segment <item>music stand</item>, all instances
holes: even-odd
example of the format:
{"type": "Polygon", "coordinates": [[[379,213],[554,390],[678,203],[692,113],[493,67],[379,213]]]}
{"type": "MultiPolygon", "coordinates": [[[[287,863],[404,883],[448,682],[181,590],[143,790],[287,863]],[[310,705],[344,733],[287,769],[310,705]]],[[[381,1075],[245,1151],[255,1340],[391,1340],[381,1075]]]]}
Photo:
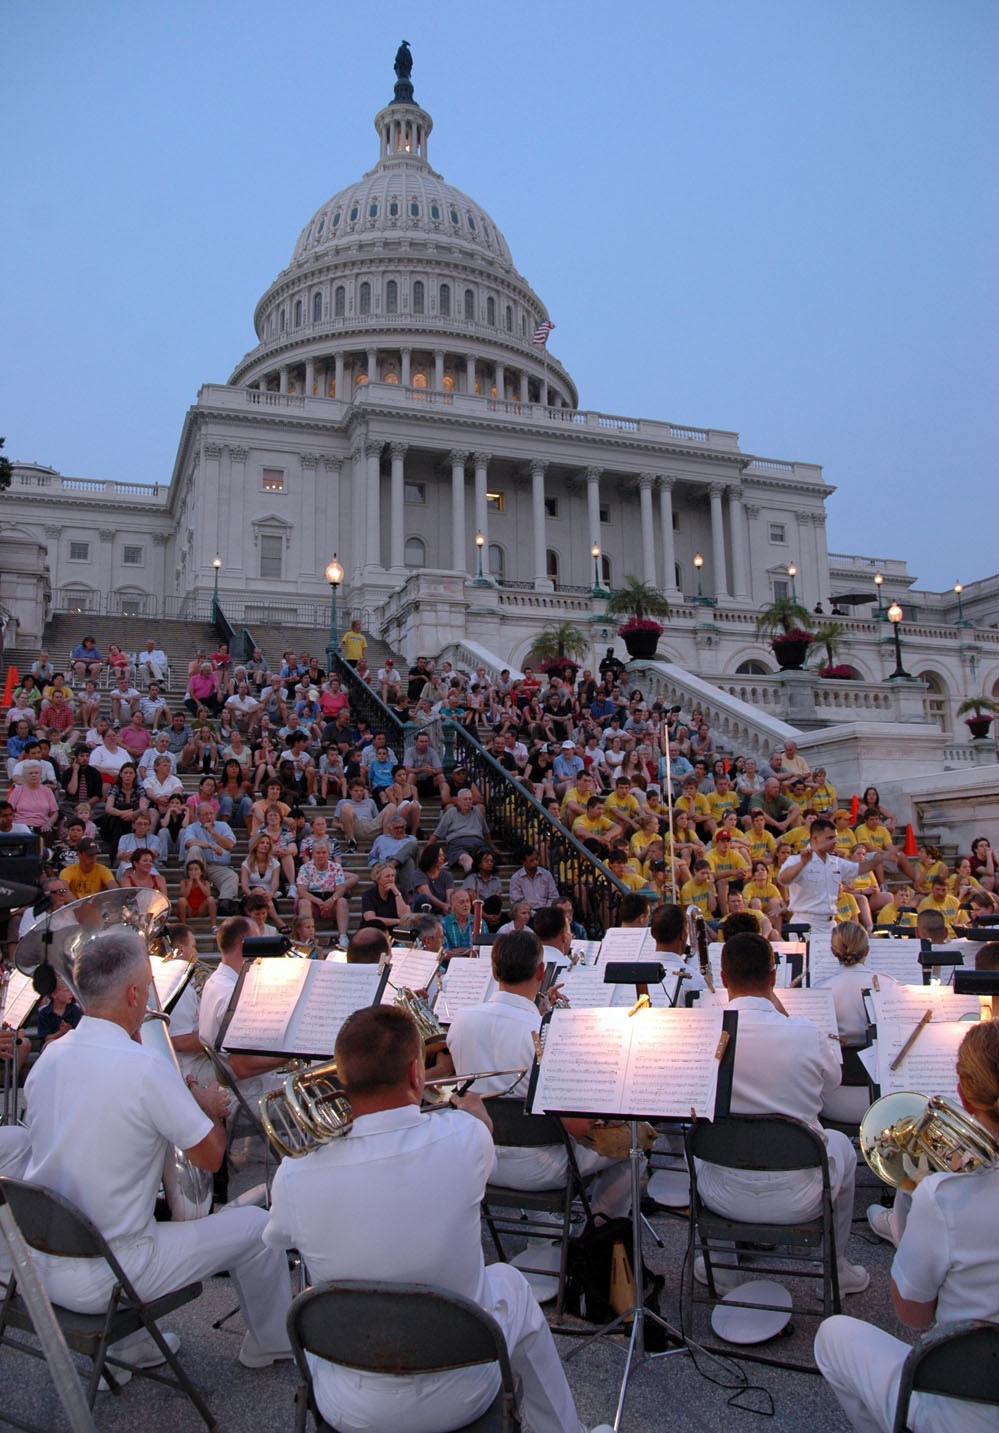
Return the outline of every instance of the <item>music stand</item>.
{"type": "MultiPolygon", "coordinates": [[[[638,1141],[639,1116],[629,1111],[615,1117],[625,1119],[629,1126],[630,1138],[629,1160],[631,1181],[632,1273],[634,1295],[632,1305],[605,1325],[597,1329],[566,1356],[566,1362],[593,1340],[613,1334],[630,1321],[631,1329],[613,1425],[614,1430],[619,1429],[632,1370],[644,1361],[690,1351],[691,1344],[684,1333],[661,1316],[645,1306],[641,1228],[641,1181],[643,1154],[638,1141]],[[645,1320],[650,1320],[662,1328],[673,1346],[655,1353],[647,1349],[645,1341],[645,1320]]],[[[717,1117],[728,1114],[730,1106],[738,1012],[724,1010],[721,1019],[723,1037],[716,1055],[719,1061],[714,1112],[717,1117]]],[[[527,1099],[528,1109],[535,1098],[541,1064],[536,1060],[531,1077],[527,1099]]],[[[686,1114],[659,1117],[663,1122],[686,1123],[692,1116],[686,1114]]],[[[629,978],[622,983],[634,983],[635,964],[629,963],[627,967],[629,978]]],[[[655,969],[655,962],[644,963],[646,970],[655,969]]],[[[628,1015],[641,1015],[645,1012],[637,1008],[628,1015]]],[[[586,1113],[579,1111],[562,1111],[565,1115],[586,1113]]],[[[609,973],[605,978],[609,983],[616,983],[609,973]]]]}

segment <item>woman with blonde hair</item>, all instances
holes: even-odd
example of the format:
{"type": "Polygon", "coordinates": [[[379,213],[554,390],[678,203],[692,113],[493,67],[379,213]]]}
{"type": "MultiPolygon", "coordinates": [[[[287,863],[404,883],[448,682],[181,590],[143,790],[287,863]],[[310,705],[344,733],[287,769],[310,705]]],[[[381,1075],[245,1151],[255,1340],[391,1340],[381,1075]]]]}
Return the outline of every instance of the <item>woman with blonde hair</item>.
{"type": "MultiPolygon", "coordinates": [[[[925,1174],[915,1185],[908,1219],[891,1267],[891,1296],[894,1313],[901,1323],[918,1332],[967,1320],[999,1320],[999,1245],[995,1233],[995,1211],[999,1204],[999,1161],[971,1172],[925,1174]]],[[[873,1326],[846,1316],[835,1316],[821,1323],[815,1342],[815,1359],[854,1428],[864,1433],[893,1429],[899,1384],[910,1345],[873,1326]]],[[[958,1094],[963,1107],[999,1147],[999,1021],[972,1023],[959,1048],[957,1058],[958,1094]]],[[[920,1433],[995,1433],[996,1407],[918,1393],[910,1404],[908,1426],[920,1433]]]]}

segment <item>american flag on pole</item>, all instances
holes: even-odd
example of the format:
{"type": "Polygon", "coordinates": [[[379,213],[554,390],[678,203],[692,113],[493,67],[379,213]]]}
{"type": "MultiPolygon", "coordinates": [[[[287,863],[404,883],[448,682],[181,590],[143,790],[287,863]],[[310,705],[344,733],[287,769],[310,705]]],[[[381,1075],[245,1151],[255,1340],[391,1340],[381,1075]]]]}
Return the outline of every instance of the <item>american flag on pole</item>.
{"type": "Polygon", "coordinates": [[[546,346],[549,333],[556,327],[554,323],[546,319],[541,322],[535,331],[532,342],[537,345],[546,346]]]}

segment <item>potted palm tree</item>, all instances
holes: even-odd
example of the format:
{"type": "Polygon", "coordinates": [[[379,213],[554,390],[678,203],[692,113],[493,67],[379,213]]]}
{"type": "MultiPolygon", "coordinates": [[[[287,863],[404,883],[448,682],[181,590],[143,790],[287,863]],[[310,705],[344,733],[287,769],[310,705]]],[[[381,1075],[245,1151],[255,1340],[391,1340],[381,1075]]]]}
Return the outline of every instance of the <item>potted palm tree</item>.
{"type": "Polygon", "coordinates": [[[818,675],[823,678],[850,679],[854,678],[854,669],[845,664],[837,664],[836,659],[842,648],[846,632],[842,623],[835,621],[827,621],[820,625],[813,635],[814,645],[824,649],[827,661],[818,669],[818,675]]]}
{"type": "Polygon", "coordinates": [[[775,598],[759,615],[756,624],[756,635],[770,634],[770,645],[781,670],[799,670],[803,667],[814,636],[807,626],[811,614],[792,597],[775,598]]]}
{"type": "Polygon", "coordinates": [[[640,581],[629,573],[624,580],[624,586],[614,592],[607,605],[607,615],[623,615],[627,618],[617,629],[632,659],[650,659],[655,658],[659,637],[664,629],[657,619],[670,617],[670,608],[667,599],[649,583],[640,581]]]}
{"type": "Polygon", "coordinates": [[[564,621],[542,631],[534,640],[529,655],[530,665],[550,675],[557,675],[571,682],[574,678],[579,665],[575,658],[584,658],[589,650],[589,641],[581,629],[572,622],[564,621]]]}
{"type": "Polygon", "coordinates": [[[957,707],[957,715],[962,716],[967,715],[965,719],[973,740],[987,737],[995,714],[999,709],[999,703],[985,696],[977,696],[966,699],[957,707]]]}

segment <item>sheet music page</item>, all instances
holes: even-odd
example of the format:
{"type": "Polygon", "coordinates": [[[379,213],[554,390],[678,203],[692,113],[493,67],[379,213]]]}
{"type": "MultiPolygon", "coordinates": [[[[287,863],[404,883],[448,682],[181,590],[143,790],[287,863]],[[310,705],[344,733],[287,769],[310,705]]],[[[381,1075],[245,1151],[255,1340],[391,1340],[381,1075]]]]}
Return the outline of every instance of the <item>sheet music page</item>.
{"type": "Polygon", "coordinates": [[[878,1081],[882,1095],[903,1091],[942,1095],[960,1106],[957,1090],[956,1059],[958,1049],[967,1031],[967,1025],[959,1021],[933,1021],[923,1029],[896,1071],[891,1071],[890,1065],[911,1035],[918,1020],[878,1021],[878,1081]]]}
{"type": "Polygon", "coordinates": [[[434,952],[394,946],[391,951],[391,963],[385,990],[382,996],[382,1004],[393,1004],[400,989],[406,988],[415,991],[429,988],[439,964],[440,956],[434,952]]]}
{"type": "Polygon", "coordinates": [[[166,959],[155,957],[150,957],[153,982],[161,1011],[168,1012],[179,996],[189,976],[191,966],[184,958],[166,959]]]}
{"type": "Polygon", "coordinates": [[[633,961],[645,955],[652,959],[654,951],[654,942],[647,926],[638,928],[611,928],[605,934],[600,946],[600,965],[605,966],[609,960],[626,961],[633,961]]]}
{"type": "Polygon", "coordinates": [[[468,957],[452,958],[443,979],[442,990],[434,1006],[435,1014],[442,1024],[450,1024],[458,1010],[484,1002],[497,987],[492,976],[491,960],[468,957]]]}
{"type": "Polygon", "coordinates": [[[624,1010],[555,1010],[549,1024],[533,1108],[537,1110],[574,1111],[610,1116],[661,1117],[689,1117],[691,1108],[707,1116],[713,1115],[719,1063],[715,1054],[723,1027],[721,1010],[693,1011],[652,1008],[630,1015],[624,1010]]]}
{"type": "Polygon", "coordinates": [[[839,1039],[833,992],[829,989],[795,988],[779,991],[779,998],[790,1016],[808,1019],[833,1041],[839,1058],[842,1063],[842,1046],[839,1039]]]}
{"type": "Polygon", "coordinates": [[[816,985],[840,971],[841,967],[838,960],[832,953],[830,943],[831,931],[828,927],[821,929],[813,929],[810,936],[807,966],[807,984],[816,985]]]}
{"type": "Polygon", "coordinates": [[[282,1048],[290,1053],[327,1059],[333,1056],[336,1038],[343,1023],[354,1011],[375,1003],[383,973],[378,965],[358,964],[345,965],[322,962],[308,962],[311,967],[303,996],[296,1007],[289,1025],[287,1044],[282,1048]]]}
{"type": "Polygon", "coordinates": [[[934,1022],[959,1020],[965,1015],[973,1015],[977,1020],[979,1011],[979,998],[975,995],[956,995],[948,986],[896,985],[882,988],[879,992],[871,992],[879,1031],[883,1021],[898,1020],[916,1023],[928,1008],[932,1010],[934,1022]]]}
{"type": "Polygon", "coordinates": [[[598,962],[600,954],[601,942],[597,941],[572,939],[570,948],[572,955],[579,957],[579,964],[586,967],[595,966],[598,962]]]}
{"type": "Polygon", "coordinates": [[[555,1009],[548,1025],[533,1106],[534,1112],[575,1111],[606,1115],[620,1114],[628,1050],[631,1037],[627,1012],[607,1009],[555,1009]]]}
{"type": "Polygon", "coordinates": [[[612,1006],[615,993],[620,987],[605,983],[602,969],[591,966],[576,966],[562,974],[560,983],[571,1008],[578,1009],[612,1006]]]}
{"type": "Polygon", "coordinates": [[[15,969],[11,973],[7,986],[2,1015],[3,1027],[19,1031],[30,1015],[40,998],[33,985],[32,976],[15,969]]]}
{"type": "Polygon", "coordinates": [[[922,982],[922,970],[918,961],[919,942],[908,940],[882,940],[871,940],[869,953],[864,964],[865,968],[877,973],[888,975],[902,985],[920,986],[922,982]]]}
{"type": "Polygon", "coordinates": [[[316,962],[275,958],[257,958],[245,972],[238,1003],[226,1031],[224,1049],[242,1051],[283,1051],[288,1049],[287,1034],[294,1011],[311,969],[320,964],[316,962]]]}

